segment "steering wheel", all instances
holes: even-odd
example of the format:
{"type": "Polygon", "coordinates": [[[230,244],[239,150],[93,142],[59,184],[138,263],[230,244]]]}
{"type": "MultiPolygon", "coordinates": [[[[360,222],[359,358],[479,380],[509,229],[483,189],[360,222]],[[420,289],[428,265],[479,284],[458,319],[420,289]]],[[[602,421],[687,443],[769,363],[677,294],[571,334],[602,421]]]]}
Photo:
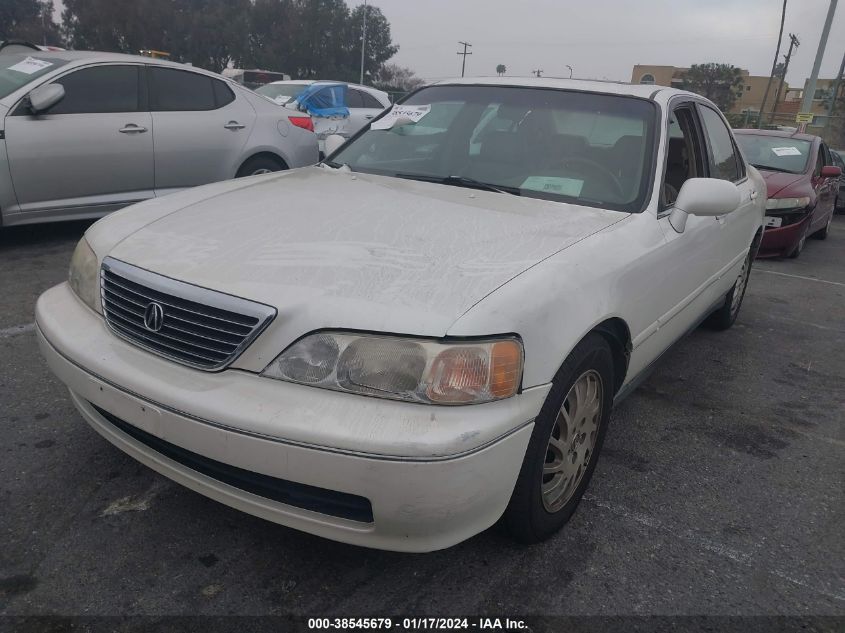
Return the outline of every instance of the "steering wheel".
{"type": "Polygon", "coordinates": [[[625,197],[624,192],[621,184],[616,176],[606,167],[590,159],[579,157],[569,157],[562,162],[565,168],[575,165],[580,165],[587,168],[597,174],[612,186],[614,192],[621,201],[625,197]]]}

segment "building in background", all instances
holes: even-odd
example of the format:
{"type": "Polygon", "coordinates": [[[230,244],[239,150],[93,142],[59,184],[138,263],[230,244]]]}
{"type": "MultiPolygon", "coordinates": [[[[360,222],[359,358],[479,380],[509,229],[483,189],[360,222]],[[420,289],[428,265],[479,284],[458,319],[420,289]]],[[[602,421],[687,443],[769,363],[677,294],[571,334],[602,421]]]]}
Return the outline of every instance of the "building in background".
{"type": "MultiPolygon", "coordinates": [[[[759,113],[769,76],[754,76],[744,69],[740,69],[743,80],[743,85],[737,95],[737,99],[729,112],[731,114],[751,114],[755,116],[759,113]]],[[[642,84],[652,84],[677,88],[683,88],[684,77],[689,68],[658,65],[635,65],[632,70],[631,83],[642,84]]],[[[781,80],[775,78],[770,89],[766,110],[771,111],[781,80]]],[[[784,82],[780,92],[780,100],[784,99],[785,93],[789,90],[788,83],[784,82]]]]}

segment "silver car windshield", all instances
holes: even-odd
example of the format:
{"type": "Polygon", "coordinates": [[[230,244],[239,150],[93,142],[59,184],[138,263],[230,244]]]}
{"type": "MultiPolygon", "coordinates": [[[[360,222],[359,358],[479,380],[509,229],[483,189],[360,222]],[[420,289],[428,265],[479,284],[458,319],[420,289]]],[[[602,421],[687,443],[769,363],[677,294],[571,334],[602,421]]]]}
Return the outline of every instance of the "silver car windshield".
{"type": "Polygon", "coordinates": [[[778,136],[737,133],[736,140],[747,160],[757,168],[773,171],[800,174],[806,171],[812,148],[811,142],[804,140],[778,136]]]}
{"type": "Polygon", "coordinates": [[[330,158],[330,166],[346,165],[356,171],[406,178],[633,212],[642,211],[653,174],[654,134],[658,110],[653,102],[635,97],[541,88],[490,86],[434,86],[418,91],[400,105],[410,116],[389,112],[330,158]]]}
{"type": "Polygon", "coordinates": [[[4,98],[34,80],[68,63],[68,61],[54,57],[39,56],[34,50],[33,55],[19,54],[0,56],[0,99],[4,98]]]}

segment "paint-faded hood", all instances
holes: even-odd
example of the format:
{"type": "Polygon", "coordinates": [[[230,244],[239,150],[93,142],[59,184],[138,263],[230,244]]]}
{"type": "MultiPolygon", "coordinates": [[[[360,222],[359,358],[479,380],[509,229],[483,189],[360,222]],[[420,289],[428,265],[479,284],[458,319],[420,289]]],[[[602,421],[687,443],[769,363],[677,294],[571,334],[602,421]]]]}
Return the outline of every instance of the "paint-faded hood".
{"type": "Polygon", "coordinates": [[[456,319],[485,296],[526,269],[583,238],[627,217],[627,214],[489,192],[313,167],[278,175],[257,177],[247,186],[239,180],[227,188],[218,183],[216,196],[193,202],[142,227],[109,250],[112,257],[179,280],[272,305],[278,309],[280,320],[297,332],[334,327],[442,336],[456,319]]]}

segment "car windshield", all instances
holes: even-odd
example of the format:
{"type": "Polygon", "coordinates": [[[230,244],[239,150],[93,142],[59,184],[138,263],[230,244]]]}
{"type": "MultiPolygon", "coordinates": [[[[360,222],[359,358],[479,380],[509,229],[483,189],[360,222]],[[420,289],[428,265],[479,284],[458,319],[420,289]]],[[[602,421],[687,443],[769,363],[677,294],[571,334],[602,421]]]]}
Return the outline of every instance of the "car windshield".
{"type": "Polygon", "coordinates": [[[6,55],[0,56],[0,99],[4,98],[34,80],[68,63],[66,60],[38,55],[34,50],[32,55],[22,54],[6,55]]]}
{"type": "Polygon", "coordinates": [[[294,97],[304,90],[309,85],[304,83],[291,83],[289,84],[267,84],[256,89],[256,92],[273,100],[282,101],[287,101],[294,97]]]}
{"type": "Polygon", "coordinates": [[[632,212],[642,211],[652,173],[653,141],[657,111],[653,103],[640,98],[541,88],[454,85],[429,87],[418,91],[400,105],[413,116],[402,118],[389,110],[386,116],[331,157],[330,166],[344,165],[355,171],[435,182],[632,212]],[[397,123],[388,129],[374,129],[387,126],[392,119],[397,123]]]}
{"type": "Polygon", "coordinates": [[[748,162],[758,168],[773,171],[800,174],[806,171],[813,144],[809,141],[787,137],[736,133],[736,140],[748,162]]]}

